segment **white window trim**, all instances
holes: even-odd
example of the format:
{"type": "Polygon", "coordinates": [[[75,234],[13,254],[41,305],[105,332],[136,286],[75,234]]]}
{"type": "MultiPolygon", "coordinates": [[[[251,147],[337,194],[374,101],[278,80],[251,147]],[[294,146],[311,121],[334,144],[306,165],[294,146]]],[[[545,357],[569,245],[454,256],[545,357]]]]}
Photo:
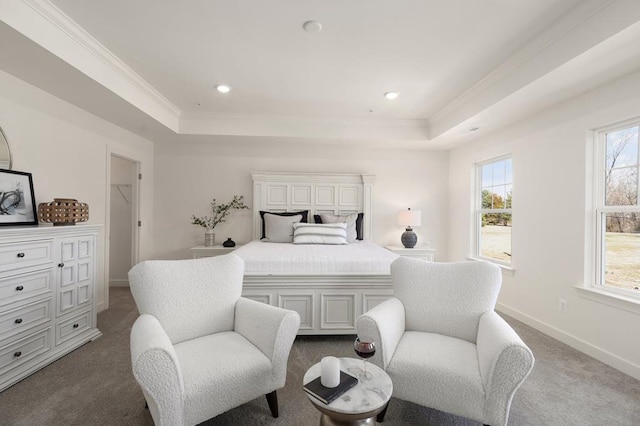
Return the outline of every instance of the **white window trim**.
{"type": "MultiPolygon", "coordinates": [[[[478,225],[481,220],[480,216],[484,213],[507,213],[512,215],[512,233],[513,231],[513,207],[509,209],[482,209],[482,166],[504,160],[511,159],[513,165],[513,158],[512,154],[506,154],[501,156],[496,157],[473,164],[475,168],[474,173],[473,207],[472,218],[472,240],[471,255],[466,258],[470,260],[478,260],[487,261],[495,264],[500,267],[505,275],[513,276],[515,273],[513,266],[513,234],[511,238],[511,261],[509,262],[483,256],[480,255],[481,229],[478,225]]],[[[514,186],[513,177],[512,173],[512,186],[514,186]]]]}
{"type": "Polygon", "coordinates": [[[602,304],[630,312],[635,314],[640,315],[640,302],[638,299],[624,296],[611,291],[599,289],[594,287],[588,287],[577,285],[573,287],[579,292],[580,297],[602,304]]]}
{"type": "Polygon", "coordinates": [[[583,284],[574,286],[581,297],[600,303],[634,313],[640,314],[640,294],[635,292],[604,285],[604,255],[602,238],[604,237],[602,216],[608,212],[638,211],[638,206],[605,206],[603,202],[605,189],[603,176],[605,172],[606,149],[605,142],[606,133],[624,128],[640,125],[640,117],[632,119],[590,131],[587,135],[587,177],[586,182],[591,182],[586,191],[587,214],[585,219],[585,280],[583,284]]]}

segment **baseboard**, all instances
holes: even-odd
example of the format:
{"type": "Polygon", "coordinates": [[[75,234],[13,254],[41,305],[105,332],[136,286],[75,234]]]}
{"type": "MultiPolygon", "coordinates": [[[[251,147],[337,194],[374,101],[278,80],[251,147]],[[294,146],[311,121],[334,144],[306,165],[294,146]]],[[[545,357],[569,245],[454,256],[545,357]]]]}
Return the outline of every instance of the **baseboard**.
{"type": "Polygon", "coordinates": [[[640,366],[576,337],[559,329],[521,312],[504,305],[499,302],[496,306],[496,310],[512,317],[541,332],[614,368],[636,379],[640,380],[640,366]]]}
{"type": "Polygon", "coordinates": [[[109,280],[109,287],[129,287],[129,283],[128,279],[113,279],[109,280]]]}

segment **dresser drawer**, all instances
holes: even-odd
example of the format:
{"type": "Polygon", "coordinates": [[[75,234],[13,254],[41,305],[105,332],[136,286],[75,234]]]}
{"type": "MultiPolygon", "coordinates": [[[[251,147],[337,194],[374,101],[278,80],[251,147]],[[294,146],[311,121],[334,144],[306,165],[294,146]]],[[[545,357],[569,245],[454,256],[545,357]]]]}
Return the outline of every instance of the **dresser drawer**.
{"type": "Polygon", "coordinates": [[[0,341],[1,341],[33,328],[51,321],[50,316],[52,299],[29,304],[0,314],[0,341]]]}
{"type": "Polygon", "coordinates": [[[2,305],[39,295],[47,294],[51,292],[52,287],[53,269],[48,269],[31,273],[0,279],[0,305],[2,305]]]}
{"type": "Polygon", "coordinates": [[[46,264],[52,262],[52,241],[47,240],[14,244],[3,244],[0,248],[0,272],[9,271],[46,264]]]}
{"type": "Polygon", "coordinates": [[[91,327],[91,310],[89,310],[76,315],[57,324],[56,329],[55,344],[58,345],[75,337],[91,327]]]}
{"type": "Polygon", "coordinates": [[[50,337],[50,327],[44,330],[19,340],[1,349],[0,350],[0,375],[12,369],[33,359],[50,350],[51,346],[50,337]]]}

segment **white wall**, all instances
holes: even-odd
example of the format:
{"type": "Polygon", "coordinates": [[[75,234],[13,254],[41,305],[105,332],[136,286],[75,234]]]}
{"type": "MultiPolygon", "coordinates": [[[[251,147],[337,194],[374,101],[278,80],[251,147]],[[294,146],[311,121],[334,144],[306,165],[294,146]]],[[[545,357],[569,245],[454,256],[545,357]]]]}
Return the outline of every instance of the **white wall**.
{"type": "MultiPolygon", "coordinates": [[[[155,171],[155,258],[187,258],[191,256],[189,248],[204,243],[204,230],[190,223],[191,214],[200,216],[209,214],[209,202],[213,198],[226,203],[234,194],[243,195],[251,208],[253,183],[251,171],[337,172],[350,173],[372,173],[376,175],[373,194],[373,240],[381,244],[399,244],[403,228],[396,225],[397,212],[408,207],[422,210],[422,226],[415,229],[421,242],[426,242],[437,251],[436,257],[443,260],[447,252],[447,240],[446,236],[448,196],[446,182],[448,178],[448,154],[442,151],[430,152],[420,151],[402,152],[348,149],[344,147],[290,142],[281,145],[277,143],[261,146],[235,140],[225,145],[193,143],[156,147],[155,171]]],[[[216,227],[216,243],[220,244],[228,237],[241,244],[252,239],[252,211],[234,211],[228,221],[216,227]]]]}
{"type": "MultiPolygon", "coordinates": [[[[153,147],[152,143],[90,114],[10,75],[0,71],[0,123],[10,144],[13,160],[13,169],[32,173],[35,193],[36,203],[51,201],[54,197],[74,198],[89,204],[89,224],[106,224],[107,166],[108,149],[142,162],[142,166],[149,179],[142,182],[141,199],[141,215],[149,226],[142,231],[140,239],[141,258],[148,258],[153,243],[151,235],[153,191],[153,147]]],[[[98,238],[97,300],[99,311],[105,308],[108,301],[108,281],[105,276],[105,242],[104,227],[98,238]]]]}
{"type": "Polygon", "coordinates": [[[111,160],[110,190],[109,265],[109,286],[128,286],[128,272],[132,266],[132,248],[134,212],[134,194],[133,187],[135,171],[135,163],[112,155],[111,160]]]}
{"type": "Polygon", "coordinates": [[[10,154],[8,145],[5,141],[4,137],[0,131],[0,168],[5,168],[5,169],[9,167],[9,159],[10,154]]]}
{"type": "Polygon", "coordinates": [[[585,236],[586,196],[590,182],[586,179],[588,150],[587,131],[640,115],[640,73],[635,73],[555,107],[529,119],[450,151],[449,186],[450,192],[449,255],[452,260],[462,259],[470,254],[472,182],[473,163],[505,154],[513,154],[514,180],[512,264],[516,271],[513,277],[505,275],[499,302],[499,309],[635,377],[640,379],[640,344],[638,338],[640,315],[583,298],[573,286],[585,284],[585,236]],[[559,312],[559,298],[567,299],[567,312],[559,312]]]}

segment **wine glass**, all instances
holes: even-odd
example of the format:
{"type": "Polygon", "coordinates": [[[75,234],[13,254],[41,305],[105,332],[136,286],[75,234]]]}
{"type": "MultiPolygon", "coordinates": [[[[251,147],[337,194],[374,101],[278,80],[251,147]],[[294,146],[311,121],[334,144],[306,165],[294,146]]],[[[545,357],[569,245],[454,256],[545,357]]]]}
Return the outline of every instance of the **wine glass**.
{"type": "Polygon", "coordinates": [[[356,354],[363,359],[364,368],[363,369],[363,378],[367,378],[366,363],[366,359],[371,357],[375,354],[376,348],[372,338],[363,336],[361,339],[358,335],[354,342],[354,349],[356,354]]]}

